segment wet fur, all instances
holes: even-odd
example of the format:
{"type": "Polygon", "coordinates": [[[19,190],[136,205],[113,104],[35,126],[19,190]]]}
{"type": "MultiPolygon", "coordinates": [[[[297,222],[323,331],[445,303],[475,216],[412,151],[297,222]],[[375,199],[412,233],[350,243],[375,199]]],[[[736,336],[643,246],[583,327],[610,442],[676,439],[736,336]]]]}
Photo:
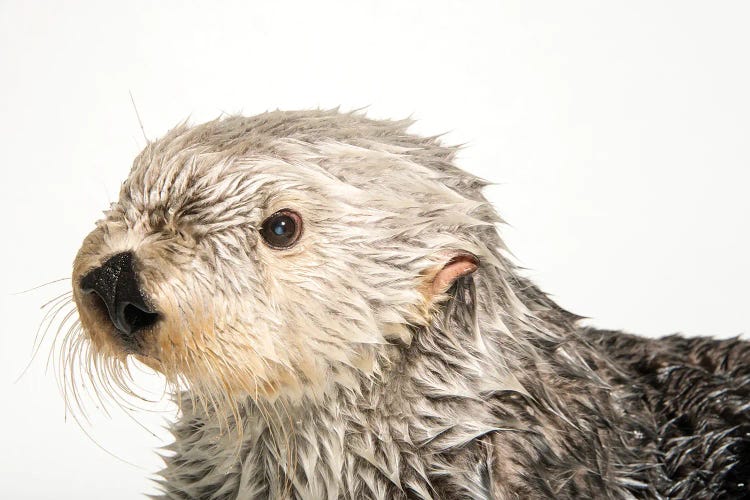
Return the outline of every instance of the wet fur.
{"type": "MultiPolygon", "coordinates": [[[[84,297],[74,291],[85,338],[92,343],[91,362],[135,356],[165,374],[179,392],[180,416],[161,484],[166,498],[703,498],[740,498],[750,493],[750,346],[742,340],[685,339],[676,336],[655,340],[581,327],[576,316],[560,308],[519,273],[507,256],[496,228],[501,220],[480,192],[486,183],[453,165],[456,149],[407,133],[408,121],[377,121],[335,111],[274,112],[249,118],[229,117],[195,127],[182,125],[148,146],[138,158],[117,202],[84,243],[74,268],[74,282],[112,253],[132,249],[140,260],[145,290],[168,319],[143,337],[139,352],[123,352],[103,318],[89,311],[84,297]],[[299,248],[286,254],[265,248],[254,230],[270,212],[288,204],[300,209],[307,223],[299,248]],[[480,259],[478,271],[457,280],[446,293],[431,296],[429,282],[453,251],[469,252],[480,259]]],[[[98,365],[118,376],[112,363],[98,365]]]]}

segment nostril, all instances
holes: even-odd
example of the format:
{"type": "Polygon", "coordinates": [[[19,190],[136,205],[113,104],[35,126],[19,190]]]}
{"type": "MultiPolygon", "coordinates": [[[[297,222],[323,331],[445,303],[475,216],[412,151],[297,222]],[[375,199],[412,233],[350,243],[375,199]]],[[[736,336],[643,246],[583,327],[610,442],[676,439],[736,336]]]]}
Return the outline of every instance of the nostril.
{"type": "Polygon", "coordinates": [[[125,303],[123,307],[118,307],[121,311],[119,321],[120,324],[129,328],[128,334],[152,326],[158,319],[159,315],[157,313],[146,310],[132,303],[125,303]]]}
{"type": "Polygon", "coordinates": [[[89,303],[91,308],[98,311],[102,314],[109,316],[108,308],[105,301],[100,294],[91,289],[83,289],[84,293],[91,296],[89,303]]]}
{"type": "Polygon", "coordinates": [[[90,293],[95,292],[95,279],[94,272],[90,272],[84,276],[81,280],[79,284],[80,288],[83,293],[90,293]]]}

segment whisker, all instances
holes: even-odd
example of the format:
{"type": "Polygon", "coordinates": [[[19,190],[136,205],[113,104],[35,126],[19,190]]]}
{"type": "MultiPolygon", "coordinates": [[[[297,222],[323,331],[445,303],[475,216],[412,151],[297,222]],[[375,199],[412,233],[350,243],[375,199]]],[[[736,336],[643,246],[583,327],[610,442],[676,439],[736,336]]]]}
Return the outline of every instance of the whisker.
{"type": "MultiPolygon", "coordinates": [[[[59,315],[64,311],[67,306],[73,306],[71,310],[64,314],[64,317],[72,311],[76,310],[71,300],[67,298],[61,298],[48,312],[39,328],[41,331],[41,335],[37,331],[32,348],[32,357],[34,352],[40,349],[48,335],[50,330],[57,322],[59,315]]],[[[63,329],[65,324],[64,321],[60,321],[52,338],[52,347],[54,348],[55,342],[63,329]]],[[[50,349],[50,356],[54,351],[54,349],[50,349]]]]}
{"type": "MultiPolygon", "coordinates": [[[[159,437],[130,413],[123,404],[125,400],[117,389],[121,389],[129,394],[133,393],[127,385],[129,374],[123,371],[122,365],[118,360],[105,357],[93,351],[87,337],[83,333],[80,321],[76,320],[67,330],[59,345],[58,356],[51,357],[59,375],[56,379],[64,399],[66,417],[70,416],[86,437],[100,449],[117,460],[145,472],[146,469],[120,457],[103,446],[87,429],[91,424],[86,407],[84,393],[80,391],[85,387],[81,382],[80,374],[91,383],[86,393],[94,398],[107,417],[111,418],[107,403],[114,401],[121,410],[135,423],[154,437],[159,437]],[[111,398],[105,399],[104,394],[111,398]]],[[[68,318],[67,315],[60,326],[64,325],[68,318]]]]}
{"type": "Polygon", "coordinates": [[[44,309],[48,307],[50,304],[58,300],[63,297],[70,296],[72,296],[73,291],[66,291],[45,303],[40,307],[40,309],[44,309]]]}
{"type": "Polygon", "coordinates": [[[72,279],[69,277],[64,277],[47,282],[22,291],[16,292],[12,292],[10,295],[16,296],[28,293],[50,285],[72,279]]]}
{"type": "Polygon", "coordinates": [[[146,472],[150,472],[145,468],[140,466],[122,458],[110,451],[102,445],[88,432],[75,415],[76,414],[71,414],[72,417],[86,437],[96,446],[110,456],[121,462],[131,466],[141,471],[146,472]]]}
{"type": "Polygon", "coordinates": [[[145,132],[145,130],[135,103],[132,91],[129,90],[129,93],[132,104],[140,127],[144,138],[147,144],[148,144],[149,140],[145,132]]]}
{"type": "Polygon", "coordinates": [[[44,316],[39,326],[36,331],[33,342],[31,356],[28,362],[13,383],[18,383],[22,377],[26,374],[36,358],[40,350],[52,324],[54,324],[56,318],[65,307],[73,303],[65,293],[50,302],[57,302],[44,316]]]}
{"type": "MultiPolygon", "coordinates": [[[[73,308],[64,315],[61,321],[57,331],[54,336],[52,346],[45,371],[49,368],[51,358],[56,349],[57,342],[60,335],[64,327],[71,317],[77,314],[77,309],[73,308]]],[[[64,337],[63,342],[64,346],[65,340],[70,334],[71,329],[70,328],[64,337]]],[[[53,317],[53,321],[57,315],[57,314],[53,317]]],[[[75,326],[76,322],[72,325],[75,326]]]]}

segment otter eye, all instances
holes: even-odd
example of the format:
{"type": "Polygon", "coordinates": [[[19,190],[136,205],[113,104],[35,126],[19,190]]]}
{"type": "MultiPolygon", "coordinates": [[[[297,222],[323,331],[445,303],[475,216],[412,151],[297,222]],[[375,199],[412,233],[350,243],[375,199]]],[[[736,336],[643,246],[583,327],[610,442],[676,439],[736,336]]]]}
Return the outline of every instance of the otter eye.
{"type": "Polygon", "coordinates": [[[261,226],[260,233],[267,244],[273,248],[287,248],[293,245],[299,238],[301,233],[302,221],[300,216],[296,212],[286,209],[277,212],[266,219],[261,226]]]}

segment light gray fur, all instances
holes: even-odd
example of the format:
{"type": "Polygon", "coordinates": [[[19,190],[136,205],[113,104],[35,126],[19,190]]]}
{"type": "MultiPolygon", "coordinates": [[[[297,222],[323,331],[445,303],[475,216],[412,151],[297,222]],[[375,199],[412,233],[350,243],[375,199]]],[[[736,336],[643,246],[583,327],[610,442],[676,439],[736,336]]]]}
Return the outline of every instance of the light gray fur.
{"type": "MultiPolygon", "coordinates": [[[[473,498],[480,499],[721,497],[738,483],[714,485],[679,467],[688,459],[668,456],[674,446],[683,446],[688,432],[665,437],[665,403],[684,396],[679,387],[668,394],[669,367],[701,364],[689,346],[658,358],[658,343],[621,334],[580,328],[578,317],[561,309],[519,273],[507,255],[497,229],[501,220],[480,191],[488,183],[454,166],[455,148],[407,133],[408,121],[375,121],[358,114],[318,110],[228,117],[190,128],[182,124],[139,154],[118,200],[84,245],[74,278],[117,251],[133,250],[141,262],[145,291],[172,314],[185,317],[183,333],[154,332],[162,343],[144,357],[166,357],[164,335],[184,352],[164,372],[187,383],[161,483],[166,498],[473,498]],[[300,211],[306,224],[299,244],[289,251],[273,251],[261,243],[256,229],[269,213],[288,206],[300,211]],[[423,281],[454,251],[470,252],[480,259],[477,271],[460,279],[443,295],[425,299],[423,281]],[[233,390],[222,396],[220,380],[236,378],[271,383],[283,372],[288,380],[270,395],[233,390]],[[635,367],[647,359],[654,361],[648,373],[635,367]]],[[[690,470],[713,468],[723,456],[724,476],[740,466],[743,424],[747,426],[748,374],[733,372],[725,377],[726,394],[735,395],[736,424],[716,421],[701,432],[726,431],[723,442],[690,470]]],[[[706,348],[715,360],[730,356],[717,342],[706,348]]],[[[738,341],[742,354],[732,362],[743,367],[749,359],[747,345],[738,341]]],[[[97,342],[96,326],[84,321],[85,331],[97,342]]],[[[723,376],[719,362],[709,378],[723,376]]]]}

